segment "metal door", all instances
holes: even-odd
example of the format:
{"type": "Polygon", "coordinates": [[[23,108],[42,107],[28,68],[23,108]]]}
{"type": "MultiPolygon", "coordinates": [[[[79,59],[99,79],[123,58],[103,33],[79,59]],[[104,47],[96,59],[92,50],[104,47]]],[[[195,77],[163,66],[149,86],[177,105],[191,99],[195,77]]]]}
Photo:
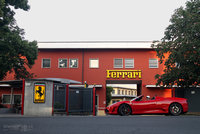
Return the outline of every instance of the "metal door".
{"type": "Polygon", "coordinates": [[[185,92],[185,98],[189,99],[188,100],[188,104],[189,112],[200,112],[200,106],[199,108],[200,102],[200,88],[189,88],[191,89],[186,89],[185,92]]]}
{"type": "Polygon", "coordinates": [[[91,113],[93,110],[93,89],[91,88],[69,88],[69,112],[74,113],[72,112],[76,113],[75,112],[81,113],[79,112],[84,113],[82,112],[91,113]]]}
{"type": "Polygon", "coordinates": [[[178,97],[186,98],[188,102],[188,111],[191,112],[200,112],[200,106],[199,108],[200,102],[200,88],[189,88],[185,89],[179,88],[181,89],[176,89],[175,92],[175,96],[178,97]]]}
{"type": "Polygon", "coordinates": [[[54,112],[65,112],[66,110],[66,85],[64,84],[54,84],[54,112]]]}

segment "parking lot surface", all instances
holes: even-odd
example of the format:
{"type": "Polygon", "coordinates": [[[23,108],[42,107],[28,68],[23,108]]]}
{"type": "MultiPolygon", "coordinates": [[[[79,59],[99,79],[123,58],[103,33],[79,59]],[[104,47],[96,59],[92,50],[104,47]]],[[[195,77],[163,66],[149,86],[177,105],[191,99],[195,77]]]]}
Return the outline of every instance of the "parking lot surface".
{"type": "Polygon", "coordinates": [[[118,116],[104,116],[100,117],[96,116],[97,117],[89,116],[64,116],[42,117],[26,117],[22,116],[22,117],[17,116],[13,117],[0,117],[0,134],[17,134],[21,133],[32,134],[198,134],[200,131],[199,123],[200,125],[200,116],[175,116],[153,115],[134,115],[130,116],[124,116],[126,117],[118,116]]]}

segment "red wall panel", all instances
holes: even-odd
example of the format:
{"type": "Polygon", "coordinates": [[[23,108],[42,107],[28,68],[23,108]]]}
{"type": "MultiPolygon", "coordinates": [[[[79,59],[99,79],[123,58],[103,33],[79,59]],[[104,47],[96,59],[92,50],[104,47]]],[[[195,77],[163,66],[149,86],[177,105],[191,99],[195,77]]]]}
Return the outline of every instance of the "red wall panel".
{"type": "MultiPolygon", "coordinates": [[[[39,50],[38,57],[35,64],[31,70],[36,76],[36,78],[45,78],[50,77],[61,78],[65,78],[74,80],[82,82],[87,81],[88,85],[95,84],[100,84],[104,87],[100,88],[97,88],[96,92],[99,97],[99,107],[105,107],[106,95],[106,80],[117,80],[115,79],[106,79],[106,70],[142,70],[142,78],[131,79],[132,80],[142,80],[142,94],[154,96],[155,95],[166,97],[171,97],[171,89],[162,90],[158,89],[147,89],[144,85],[155,85],[157,81],[153,78],[156,74],[160,74],[163,72],[164,66],[159,64],[159,68],[149,68],[149,58],[156,58],[156,52],[152,50],[148,50],[118,49],[87,49],[83,50],[79,49],[55,50],[39,50]],[[68,68],[58,68],[58,58],[68,58],[68,68]],[[89,58],[99,58],[99,68],[89,68],[89,58]],[[125,69],[124,58],[134,58],[134,69],[129,68],[125,69]],[[51,68],[42,68],[42,58],[51,58],[51,68]],[[78,68],[69,68],[69,58],[78,58],[78,68]],[[114,68],[114,58],[123,58],[123,68],[114,68]],[[83,57],[84,59],[84,64],[83,61],[83,57]]],[[[6,79],[14,79],[10,74],[6,79]]],[[[120,78],[119,80],[123,80],[125,79],[120,78]]],[[[131,80],[127,78],[124,80],[131,80]]]]}

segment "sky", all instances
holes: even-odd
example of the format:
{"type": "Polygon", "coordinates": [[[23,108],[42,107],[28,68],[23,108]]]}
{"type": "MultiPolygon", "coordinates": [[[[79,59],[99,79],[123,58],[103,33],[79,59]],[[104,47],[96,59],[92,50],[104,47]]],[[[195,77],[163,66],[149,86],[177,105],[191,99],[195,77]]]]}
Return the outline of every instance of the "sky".
{"type": "Polygon", "coordinates": [[[19,27],[25,29],[25,38],[30,41],[37,40],[38,42],[43,41],[147,41],[160,40],[164,35],[165,28],[170,24],[169,20],[174,12],[174,10],[182,6],[184,7],[187,0],[29,0],[29,4],[31,8],[28,12],[21,10],[16,10],[15,18],[19,27]]]}

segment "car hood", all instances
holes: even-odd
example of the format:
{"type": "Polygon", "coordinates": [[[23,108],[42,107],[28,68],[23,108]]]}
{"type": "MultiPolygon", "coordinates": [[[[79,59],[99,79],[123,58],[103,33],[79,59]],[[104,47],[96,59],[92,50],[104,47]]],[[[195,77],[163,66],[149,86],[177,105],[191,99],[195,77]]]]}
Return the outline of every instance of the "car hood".
{"type": "Polygon", "coordinates": [[[117,102],[108,106],[109,107],[118,106],[124,103],[130,103],[130,101],[119,101],[121,102],[117,102]]]}

